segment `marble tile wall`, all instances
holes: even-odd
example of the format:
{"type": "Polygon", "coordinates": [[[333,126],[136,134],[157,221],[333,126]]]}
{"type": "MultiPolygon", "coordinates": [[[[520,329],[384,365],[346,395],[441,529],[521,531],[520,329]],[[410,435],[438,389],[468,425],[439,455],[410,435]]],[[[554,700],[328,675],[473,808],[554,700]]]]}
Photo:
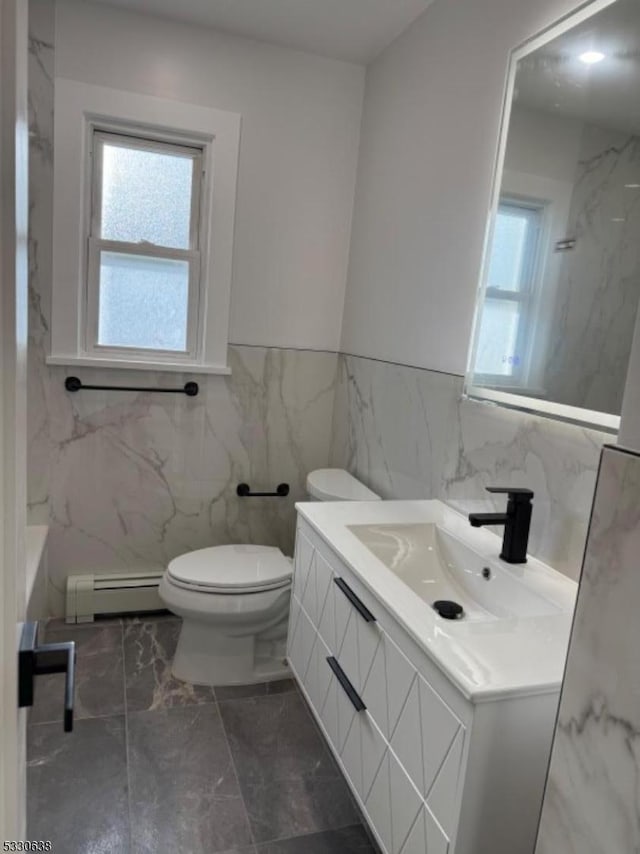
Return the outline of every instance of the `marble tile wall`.
{"type": "Polygon", "coordinates": [[[53,4],[46,0],[31,0],[30,57],[30,328],[29,351],[29,506],[31,521],[50,524],[48,547],[53,612],[61,613],[65,580],[69,574],[91,571],[110,572],[163,567],[175,555],[202,546],[236,541],[273,544],[292,554],[294,527],[294,502],[304,496],[307,471],[326,464],[328,459],[337,358],[336,353],[230,346],[231,377],[88,370],[77,371],[86,383],[177,385],[196,378],[201,388],[198,397],[86,391],[72,396],[63,389],[64,377],[74,371],[46,366],[50,311],[54,48],[53,4]],[[292,486],[289,499],[238,499],[234,488],[243,480],[262,490],[286,481],[292,486]]]}
{"type": "MultiPolygon", "coordinates": [[[[197,397],[86,391],[71,396],[62,388],[66,369],[52,369],[46,379],[47,408],[41,442],[47,443],[46,460],[50,530],[49,547],[50,582],[59,593],[68,574],[90,571],[108,572],[163,567],[174,556],[196,548],[235,541],[276,545],[292,555],[294,526],[294,502],[304,497],[306,472],[327,463],[336,367],[336,355],[232,346],[229,354],[232,377],[197,377],[201,390],[197,397]],[[280,482],[289,482],[292,491],[287,499],[238,499],[234,489],[243,480],[260,489],[274,488],[280,482]]],[[[185,376],[109,371],[108,382],[159,385],[183,384],[185,376]]],[[[84,369],[81,376],[86,383],[105,382],[104,372],[84,369]]]]}
{"type": "Polygon", "coordinates": [[[575,579],[580,570],[601,445],[612,438],[598,432],[472,401],[461,401],[463,378],[355,356],[340,355],[336,391],[330,464],[347,468],[385,498],[443,498],[462,511],[501,508],[505,498],[490,499],[484,489],[489,485],[526,485],[536,493],[530,551],[575,579]]]}
{"type": "Polygon", "coordinates": [[[44,358],[49,346],[49,329],[52,259],[53,167],[54,41],[55,4],[47,0],[29,0],[29,49],[28,72],[29,146],[29,335],[28,358],[28,493],[30,520],[33,524],[45,524],[48,520],[48,450],[46,418],[50,402],[48,398],[48,371],[44,358]]]}
{"type": "Polygon", "coordinates": [[[591,409],[620,414],[640,291],[640,191],[636,188],[640,181],[640,137],[584,124],[566,235],[577,239],[575,249],[563,254],[560,265],[558,291],[549,333],[549,346],[544,382],[550,399],[591,409]]]}
{"type": "Polygon", "coordinates": [[[640,588],[638,560],[640,553],[640,455],[609,447],[603,453],[567,664],[537,845],[535,854],[601,854],[605,852],[630,852],[640,850],[640,803],[638,797],[638,780],[640,776],[640,706],[638,702],[638,649],[640,645],[640,625],[637,616],[640,588]]]}

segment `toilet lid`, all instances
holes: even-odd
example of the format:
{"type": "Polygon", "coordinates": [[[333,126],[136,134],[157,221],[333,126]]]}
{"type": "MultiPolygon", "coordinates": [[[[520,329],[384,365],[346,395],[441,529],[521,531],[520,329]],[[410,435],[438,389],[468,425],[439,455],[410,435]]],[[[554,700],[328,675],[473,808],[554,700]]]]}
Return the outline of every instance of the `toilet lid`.
{"type": "Polygon", "coordinates": [[[168,566],[168,575],[179,584],[213,591],[228,592],[235,592],[239,591],[254,592],[272,589],[282,586],[291,580],[292,572],[292,564],[277,547],[249,545],[225,545],[201,549],[180,556],[171,561],[168,566]]]}

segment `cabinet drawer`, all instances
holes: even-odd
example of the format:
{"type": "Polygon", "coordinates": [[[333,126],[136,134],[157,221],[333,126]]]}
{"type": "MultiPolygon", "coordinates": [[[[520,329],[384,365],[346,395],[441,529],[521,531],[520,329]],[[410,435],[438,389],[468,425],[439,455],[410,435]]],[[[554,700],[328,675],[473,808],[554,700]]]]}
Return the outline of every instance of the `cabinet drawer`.
{"type": "Polygon", "coordinates": [[[447,837],[424,803],[418,791],[391,750],[387,750],[383,757],[365,802],[365,806],[369,819],[378,832],[388,854],[447,854],[449,843],[447,837]]]}
{"type": "Polygon", "coordinates": [[[315,634],[315,639],[305,680],[305,685],[310,701],[317,713],[321,716],[324,707],[332,677],[332,673],[327,664],[327,659],[332,654],[319,634],[315,634]]]}
{"type": "Polygon", "coordinates": [[[306,686],[306,676],[310,661],[315,639],[316,632],[305,611],[294,594],[291,599],[290,624],[288,647],[288,657],[292,668],[302,684],[306,686]]]}
{"type": "Polygon", "coordinates": [[[431,813],[428,807],[424,806],[419,813],[401,850],[401,854],[438,854],[448,854],[450,844],[447,837],[431,813]]]}
{"type": "Polygon", "coordinates": [[[457,780],[464,737],[464,728],[451,710],[421,676],[417,674],[411,685],[397,722],[390,736],[390,744],[423,797],[429,798],[434,788],[438,789],[444,785],[449,799],[454,800],[457,792],[457,780]]]}
{"type": "Polygon", "coordinates": [[[299,602],[302,602],[315,550],[314,546],[298,526],[296,534],[294,562],[293,595],[297,598],[299,602]]]}
{"type": "Polygon", "coordinates": [[[326,641],[333,651],[335,644],[333,621],[333,601],[330,602],[325,616],[325,607],[334,575],[331,566],[302,532],[298,529],[296,544],[296,554],[294,568],[293,592],[305,610],[314,627],[318,630],[322,626],[326,641]]]}

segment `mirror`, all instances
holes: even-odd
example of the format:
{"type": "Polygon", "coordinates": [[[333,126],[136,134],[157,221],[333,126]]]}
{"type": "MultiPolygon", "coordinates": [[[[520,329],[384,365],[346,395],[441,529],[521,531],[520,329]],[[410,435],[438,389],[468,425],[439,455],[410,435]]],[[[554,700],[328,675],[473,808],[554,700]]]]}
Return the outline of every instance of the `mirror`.
{"type": "Polygon", "coordinates": [[[640,4],[635,0],[592,3],[512,53],[483,268],[466,387],[466,395],[613,431],[617,431],[640,293],[640,4]]]}

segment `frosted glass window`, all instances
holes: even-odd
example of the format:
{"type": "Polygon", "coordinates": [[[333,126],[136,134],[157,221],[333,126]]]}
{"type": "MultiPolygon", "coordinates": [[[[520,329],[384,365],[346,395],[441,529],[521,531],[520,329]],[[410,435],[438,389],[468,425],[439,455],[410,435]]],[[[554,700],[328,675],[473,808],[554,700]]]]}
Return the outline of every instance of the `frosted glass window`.
{"type": "Polygon", "coordinates": [[[529,286],[534,268],[537,246],[540,215],[539,209],[502,203],[499,208],[494,229],[492,250],[487,283],[487,287],[510,291],[520,291],[529,286]]]}
{"type": "Polygon", "coordinates": [[[190,235],[192,200],[193,156],[178,154],[170,154],[160,150],[149,150],[104,142],[102,148],[101,224],[100,235],[103,239],[136,243],[146,242],[165,247],[188,249],[190,245],[190,235]]]}
{"type": "Polygon", "coordinates": [[[492,299],[487,301],[483,308],[478,344],[475,369],[478,373],[506,377],[516,374],[522,362],[522,356],[517,349],[520,315],[520,305],[516,301],[492,299]]]}
{"type": "Polygon", "coordinates": [[[88,310],[91,347],[166,352],[192,358],[196,356],[196,336],[199,295],[200,256],[198,236],[200,228],[200,190],[203,151],[197,148],[97,131],[94,136],[92,229],[89,242],[88,310]]]}
{"type": "Polygon", "coordinates": [[[544,208],[539,204],[503,199],[499,206],[495,223],[483,309],[480,324],[476,354],[475,373],[489,379],[510,378],[521,382],[527,359],[527,320],[531,302],[544,208]]]}
{"type": "Polygon", "coordinates": [[[120,254],[111,252],[102,252],[100,259],[100,289],[98,331],[98,342],[99,346],[126,347],[175,351],[187,351],[187,318],[189,267],[188,262],[120,254]]]}

